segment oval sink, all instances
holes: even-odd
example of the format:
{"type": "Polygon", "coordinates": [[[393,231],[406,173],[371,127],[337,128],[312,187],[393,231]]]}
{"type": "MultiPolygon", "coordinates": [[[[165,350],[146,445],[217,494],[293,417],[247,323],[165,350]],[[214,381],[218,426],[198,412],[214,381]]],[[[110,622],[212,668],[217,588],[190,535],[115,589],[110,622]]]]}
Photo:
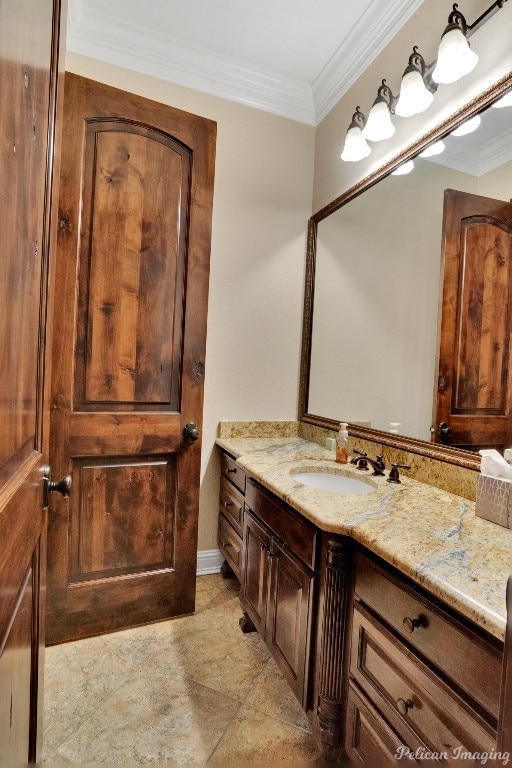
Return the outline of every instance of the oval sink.
{"type": "Polygon", "coordinates": [[[349,477],[344,475],[327,472],[308,472],[293,473],[293,478],[304,485],[320,490],[350,494],[362,495],[371,493],[375,490],[370,484],[356,478],[349,477]]]}

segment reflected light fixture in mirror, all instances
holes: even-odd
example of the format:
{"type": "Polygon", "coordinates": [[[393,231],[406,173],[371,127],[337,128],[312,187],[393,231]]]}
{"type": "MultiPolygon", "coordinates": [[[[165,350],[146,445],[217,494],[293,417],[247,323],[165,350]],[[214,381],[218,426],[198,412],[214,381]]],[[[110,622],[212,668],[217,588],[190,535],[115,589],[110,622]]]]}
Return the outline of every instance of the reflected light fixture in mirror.
{"type": "Polygon", "coordinates": [[[452,131],[450,135],[457,137],[465,136],[477,130],[481,123],[481,119],[480,115],[477,115],[472,118],[462,123],[462,124],[452,131]]]}
{"type": "Polygon", "coordinates": [[[478,62],[478,55],[471,50],[467,38],[467,23],[462,13],[456,9],[459,7],[455,3],[448,19],[448,24],[443,33],[438,52],[436,65],[432,73],[432,78],[435,83],[442,84],[452,84],[471,72],[478,62]]]}
{"type": "Polygon", "coordinates": [[[396,114],[402,117],[408,117],[423,112],[432,104],[434,97],[432,91],[427,88],[425,80],[425,72],[426,68],[424,58],[418,51],[417,46],[414,46],[413,52],[409,58],[409,63],[403,74],[400,91],[400,96],[395,108],[396,114]]]}
{"type": "Polygon", "coordinates": [[[410,173],[414,168],[414,164],[413,160],[408,160],[408,161],[399,166],[393,171],[392,171],[391,175],[397,176],[406,175],[410,173]]]}
{"type": "Polygon", "coordinates": [[[497,108],[503,108],[507,107],[512,106],[512,92],[505,95],[492,105],[492,107],[497,108]]]}
{"type": "Polygon", "coordinates": [[[419,157],[426,158],[432,157],[440,154],[445,150],[445,146],[444,141],[440,140],[430,145],[424,150],[419,154],[419,157]]]}

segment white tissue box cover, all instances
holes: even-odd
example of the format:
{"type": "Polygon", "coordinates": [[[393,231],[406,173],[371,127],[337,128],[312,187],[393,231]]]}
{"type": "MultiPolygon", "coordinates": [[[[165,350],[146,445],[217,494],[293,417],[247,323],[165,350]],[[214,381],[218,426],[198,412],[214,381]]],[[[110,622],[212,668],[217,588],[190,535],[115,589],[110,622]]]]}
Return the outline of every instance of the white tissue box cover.
{"type": "Polygon", "coordinates": [[[507,528],[512,528],[512,484],[510,481],[503,479],[481,474],[477,479],[475,515],[507,528]]]}

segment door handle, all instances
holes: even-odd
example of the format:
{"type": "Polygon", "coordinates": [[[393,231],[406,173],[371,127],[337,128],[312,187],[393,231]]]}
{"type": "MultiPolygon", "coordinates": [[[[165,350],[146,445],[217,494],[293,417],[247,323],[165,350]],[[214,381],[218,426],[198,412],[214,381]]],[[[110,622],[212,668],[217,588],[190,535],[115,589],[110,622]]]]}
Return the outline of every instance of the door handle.
{"type": "Polygon", "coordinates": [[[186,441],[192,443],[198,440],[199,436],[199,431],[195,423],[190,422],[185,425],[183,431],[183,435],[186,441]]]}
{"type": "Polygon", "coordinates": [[[452,430],[448,423],[442,421],[439,425],[441,443],[449,445],[452,441],[452,437],[453,435],[452,430]]]}
{"type": "Polygon", "coordinates": [[[50,492],[58,492],[65,498],[69,497],[72,491],[72,479],[71,475],[67,475],[58,481],[51,481],[51,470],[49,466],[45,466],[43,469],[44,487],[43,500],[43,506],[47,507],[49,503],[49,496],[50,492]]]}

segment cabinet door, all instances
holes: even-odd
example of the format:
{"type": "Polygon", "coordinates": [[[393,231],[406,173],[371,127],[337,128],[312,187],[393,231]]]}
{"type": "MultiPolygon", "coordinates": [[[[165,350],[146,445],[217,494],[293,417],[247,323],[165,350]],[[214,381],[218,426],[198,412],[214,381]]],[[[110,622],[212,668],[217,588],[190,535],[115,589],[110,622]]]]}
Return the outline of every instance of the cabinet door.
{"type": "Polygon", "coordinates": [[[269,558],[271,537],[267,529],[258,522],[246,507],[244,518],[242,595],[241,602],[251,619],[256,629],[264,637],[267,611],[269,558]]]}
{"type": "Polygon", "coordinates": [[[301,703],[305,702],[307,678],[307,664],[309,645],[309,624],[313,576],[312,572],[274,539],[270,553],[271,567],[269,605],[267,621],[266,640],[282,671],[301,703]]]}

